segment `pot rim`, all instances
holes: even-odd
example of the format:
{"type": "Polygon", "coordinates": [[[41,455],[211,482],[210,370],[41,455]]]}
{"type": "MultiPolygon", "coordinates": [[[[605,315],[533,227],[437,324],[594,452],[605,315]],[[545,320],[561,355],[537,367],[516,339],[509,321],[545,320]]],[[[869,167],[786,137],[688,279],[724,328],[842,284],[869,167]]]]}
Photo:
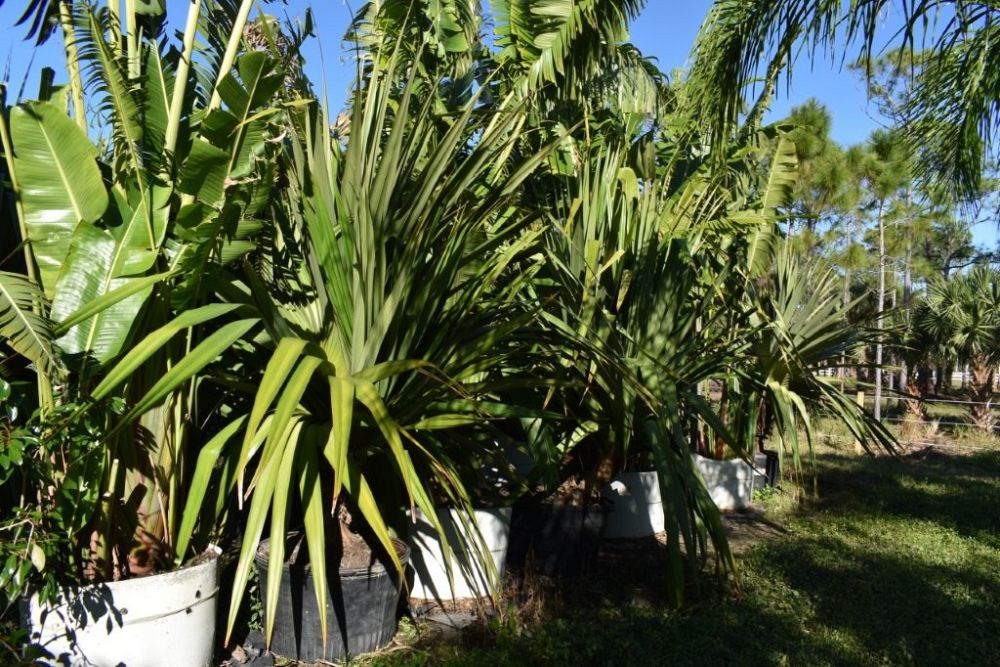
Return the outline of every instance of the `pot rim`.
{"type": "MultiPolygon", "coordinates": [[[[59,585],[60,595],[65,598],[76,595],[88,590],[106,587],[110,589],[133,585],[139,586],[138,582],[145,582],[164,577],[177,576],[183,573],[189,574],[193,570],[213,566],[217,564],[223,552],[219,546],[212,544],[197,556],[174,569],[112,581],[98,581],[80,584],[59,585]]],[[[37,599],[38,592],[37,587],[33,587],[28,598],[32,600],[37,599]]]]}
{"type": "MultiPolygon", "coordinates": [[[[339,574],[341,578],[357,578],[383,574],[389,571],[380,560],[375,560],[373,564],[365,567],[353,568],[339,568],[339,574]]],[[[254,562],[259,566],[268,567],[269,537],[260,540],[254,555],[254,562]]],[[[397,553],[401,564],[405,570],[409,563],[411,552],[409,545],[405,542],[396,538],[392,538],[392,542],[397,548],[397,553]]],[[[289,565],[286,561],[282,566],[284,571],[289,569],[289,565]]],[[[311,569],[307,562],[303,567],[307,571],[311,569]]],[[[297,534],[297,531],[291,531],[287,535],[297,534]]]]}

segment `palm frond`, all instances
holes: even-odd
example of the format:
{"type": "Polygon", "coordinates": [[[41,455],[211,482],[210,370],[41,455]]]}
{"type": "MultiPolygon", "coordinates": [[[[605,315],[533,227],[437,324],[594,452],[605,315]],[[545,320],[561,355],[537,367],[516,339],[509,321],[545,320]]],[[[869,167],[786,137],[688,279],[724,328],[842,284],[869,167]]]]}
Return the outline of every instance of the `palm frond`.
{"type": "Polygon", "coordinates": [[[860,50],[862,62],[872,63],[881,16],[894,8],[902,14],[903,26],[893,37],[904,55],[929,46],[922,71],[916,74],[912,94],[904,106],[903,119],[908,140],[927,173],[945,177],[946,183],[965,197],[977,192],[985,159],[995,154],[1000,108],[1000,80],[996,45],[1000,21],[1000,11],[993,2],[978,0],[933,0],[895,3],[890,0],[779,0],[718,0],[711,8],[692,52],[693,65],[689,78],[692,104],[711,121],[714,147],[720,150],[729,131],[736,126],[748,103],[768,97],[782,71],[788,71],[800,49],[815,56],[818,49],[833,57],[856,45],[860,50]]]}
{"type": "Polygon", "coordinates": [[[6,272],[0,272],[0,337],[15,351],[34,363],[39,373],[52,377],[63,371],[63,363],[54,348],[53,326],[45,311],[45,300],[40,290],[22,275],[6,272]]]}

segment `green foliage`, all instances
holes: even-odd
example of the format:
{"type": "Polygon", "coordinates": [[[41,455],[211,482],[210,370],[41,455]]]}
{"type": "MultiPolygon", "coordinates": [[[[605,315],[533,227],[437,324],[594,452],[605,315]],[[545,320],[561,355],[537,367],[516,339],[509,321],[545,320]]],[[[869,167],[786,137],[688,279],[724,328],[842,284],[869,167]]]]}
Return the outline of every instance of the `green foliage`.
{"type": "MultiPolygon", "coordinates": [[[[895,7],[903,17],[903,27],[892,36],[892,45],[901,48],[897,59],[905,67],[914,61],[917,49],[925,49],[911,90],[899,110],[907,151],[917,159],[919,174],[933,183],[934,177],[942,177],[937,185],[969,198],[979,190],[984,167],[994,164],[1000,97],[996,43],[1000,12],[994,3],[977,0],[932,0],[916,3],[898,3],[887,0],[841,2],[837,0],[752,0],[721,0],[713,4],[693,52],[694,62],[691,73],[693,103],[719,127],[735,127],[743,110],[743,98],[757,95],[758,100],[769,98],[771,77],[790,65],[799,52],[826,51],[835,54],[848,47],[860,47],[862,63],[873,64],[879,47],[875,42],[881,14],[895,7]],[[766,76],[764,85],[759,85],[761,75],[766,76]]],[[[715,138],[717,146],[723,142],[724,134],[715,138]]]]}
{"type": "Polygon", "coordinates": [[[1000,356],[1000,272],[988,266],[977,266],[967,273],[957,274],[946,280],[935,280],[929,287],[926,299],[913,312],[910,329],[913,342],[928,341],[927,356],[936,353],[941,358],[969,365],[972,373],[968,396],[971,401],[970,412],[977,426],[988,433],[993,433],[994,419],[990,404],[993,398],[993,390],[995,366],[1000,356]]]}
{"type": "Polygon", "coordinates": [[[858,457],[827,450],[817,456],[819,499],[794,504],[782,512],[775,507],[765,528],[769,534],[740,557],[744,591],[738,598],[724,595],[707,604],[674,611],[657,604],[644,586],[658,574],[645,560],[619,560],[615,570],[583,587],[559,592],[566,603],[551,602],[538,617],[513,617],[498,627],[469,631],[457,642],[438,641],[426,634],[412,646],[359,661],[370,667],[424,665],[521,665],[528,654],[536,663],[556,665],[627,663],[637,665],[767,664],[856,665],[974,663],[992,651],[1000,625],[1000,525],[994,508],[1000,500],[1000,456],[995,452],[975,456],[928,453],[907,457],[858,457]]]}
{"type": "Polygon", "coordinates": [[[0,563],[0,608],[8,608],[28,592],[37,592],[42,600],[53,599],[65,583],[83,579],[87,569],[94,566],[78,547],[79,539],[91,539],[90,526],[109,518],[106,513],[118,510],[101,499],[102,481],[110,472],[110,462],[101,444],[101,438],[120,415],[123,406],[118,402],[103,411],[89,411],[77,418],[78,402],[66,401],[44,420],[37,414],[23,426],[4,430],[0,460],[0,483],[8,483],[37,495],[29,503],[18,506],[0,524],[0,563]]]}
{"type": "Polygon", "coordinates": [[[965,363],[980,359],[987,364],[995,364],[1000,357],[1000,272],[990,267],[979,266],[966,273],[957,274],[948,280],[939,280],[932,282],[928,291],[926,306],[917,313],[918,326],[932,337],[944,351],[946,355],[965,363]]]}
{"type": "Polygon", "coordinates": [[[734,428],[746,442],[764,441],[774,423],[780,443],[790,445],[795,468],[800,469],[799,431],[803,430],[810,445],[813,437],[811,416],[820,413],[830,414],[845,425],[866,448],[891,450],[895,441],[885,427],[860,408],[826,378],[817,373],[823,368],[836,367],[844,353],[864,337],[864,333],[844,320],[837,277],[831,271],[802,266],[787,249],[777,254],[772,284],[759,289],[752,324],[758,328],[750,340],[750,348],[745,358],[748,363],[737,376],[748,385],[738,395],[743,402],[735,409],[734,428]]]}
{"type": "MultiPolygon", "coordinates": [[[[628,41],[628,22],[644,4],[634,0],[496,2],[494,50],[484,47],[478,3],[405,1],[364,4],[349,33],[361,57],[350,109],[331,130],[331,113],[314,102],[296,50],[310,25],[288,38],[266,17],[246,26],[252,1],[193,3],[182,54],[165,46],[154,7],[148,34],[120,37],[109,11],[79,8],[75,30],[90,97],[104,135],[95,143],[62,109],[42,101],[13,109],[12,135],[29,245],[41,270],[40,279],[12,275],[0,312],[4,337],[38,366],[41,389],[54,368],[67,368],[54,408],[33,424],[35,442],[18,435],[7,459],[37,461],[33,491],[52,488],[56,496],[22,506],[17,520],[59,543],[70,573],[110,577],[114,567],[181,565],[240,512],[242,535],[229,623],[231,632],[264,530],[271,531],[264,634],[271,633],[287,529],[301,524],[318,594],[327,588],[327,544],[343,535],[342,514],[398,567],[393,538],[403,534],[406,510],[435,519],[442,502],[470,514],[485,463],[498,460],[495,442],[516,443],[536,458],[543,493],[552,493],[576,465],[592,494],[608,481],[589,453],[617,467],[636,453],[654,460],[660,476],[667,526],[667,585],[672,601],[682,601],[687,577],[713,558],[725,574],[736,571],[720,517],[689,455],[699,433],[710,433],[743,455],[776,424],[799,460],[798,432],[815,411],[832,412],[860,439],[889,447],[892,441],[837,389],[813,375],[855,341],[831,277],[802,270],[778,250],[802,165],[821,154],[798,129],[760,126],[760,106],[739,126],[700,114],[701,72],[673,86],[628,41]],[[735,415],[717,414],[703,392],[710,380],[725,383],[735,415]],[[62,471],[45,467],[50,443],[79,454],[62,471]],[[75,515],[59,503],[64,489],[84,494],[75,515]]],[[[739,85],[711,101],[737,106],[739,85]]],[[[464,547],[491,564],[481,543],[464,547]]],[[[38,544],[54,564],[59,549],[38,544]]],[[[14,572],[21,591],[29,570],[14,572]]]]}
{"type": "Polygon", "coordinates": [[[13,350],[35,364],[39,372],[55,376],[62,370],[62,361],[53,347],[52,324],[41,308],[45,302],[44,297],[32,282],[22,275],[6,272],[0,272],[0,334],[13,350]]]}
{"type": "MultiPolygon", "coordinates": [[[[43,409],[35,424],[53,440],[73,437],[74,424],[98,420],[103,426],[90,435],[103,472],[71,467],[57,486],[87,485],[106,500],[102,510],[82,512],[86,525],[61,537],[76,565],[52,570],[68,581],[119,576],[113,569],[164,567],[172,561],[186,489],[185,449],[196,445],[197,375],[260,323],[257,319],[219,311],[198,309],[217,300],[208,287],[224,283],[216,278],[256,247],[249,240],[260,227],[258,215],[273,194],[276,123],[285,95],[277,94],[284,77],[266,53],[247,53],[213,70],[211,88],[183,93],[188,80],[177,51],[168,49],[152,23],[143,38],[123,40],[108,10],[80,6],[73,24],[64,25],[81,49],[69,53],[68,69],[87,72],[87,93],[107,135],[95,142],[83,131],[87,118],[71,118],[53,103],[29,102],[10,110],[10,133],[3,136],[11,181],[19,195],[22,228],[26,230],[28,276],[3,275],[2,332],[14,350],[33,360],[43,409]],[[220,103],[210,110],[196,108],[214,93],[217,80],[220,103]],[[211,320],[215,331],[197,328],[211,320]]],[[[32,505],[32,496],[46,486],[41,478],[29,480],[20,512],[40,511],[39,521],[55,512],[51,505],[32,505]]],[[[200,64],[217,60],[205,47],[200,64]]],[[[203,548],[208,535],[204,530],[196,547],[203,548]]],[[[230,20],[227,30],[243,30],[230,20]]]]}
{"type": "Polygon", "coordinates": [[[26,184],[21,195],[26,225],[34,256],[39,267],[41,284],[50,300],[54,296],[58,279],[70,250],[73,235],[80,223],[94,223],[104,215],[109,200],[96,160],[98,153],[81,129],[62,111],[49,103],[39,102],[16,107],[11,112],[10,129],[15,141],[16,158],[14,162],[20,180],[26,184]]]}

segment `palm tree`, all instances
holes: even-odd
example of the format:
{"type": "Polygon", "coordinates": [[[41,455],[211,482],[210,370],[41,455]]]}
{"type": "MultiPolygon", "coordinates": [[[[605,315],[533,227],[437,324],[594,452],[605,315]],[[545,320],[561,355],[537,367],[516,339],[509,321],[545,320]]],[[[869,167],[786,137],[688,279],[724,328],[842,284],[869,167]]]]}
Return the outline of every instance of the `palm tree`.
{"type": "Polygon", "coordinates": [[[947,280],[934,280],[929,287],[925,308],[919,312],[919,325],[954,359],[961,363],[968,363],[971,369],[968,397],[972,403],[970,412],[975,425],[986,433],[993,433],[995,422],[992,407],[994,373],[1000,358],[1000,271],[984,266],[977,266],[967,273],[960,273],[947,280]]]}
{"type": "Polygon", "coordinates": [[[861,47],[861,62],[874,63],[876,33],[885,12],[895,10],[903,19],[903,28],[894,34],[899,41],[901,67],[911,67],[916,49],[930,46],[919,58],[921,66],[914,79],[911,92],[899,109],[908,151],[916,157],[916,173],[932,182],[937,178],[966,197],[979,191],[984,166],[995,156],[1000,129],[1000,52],[995,46],[1000,38],[1000,8],[991,0],[930,0],[915,3],[889,0],[718,0],[712,7],[696,44],[691,79],[698,82],[696,102],[718,127],[733,127],[743,111],[743,96],[752,94],[754,85],[766,95],[768,86],[759,84],[761,73],[767,78],[789,66],[800,49],[814,53],[817,48],[843,54],[849,44],[861,47]],[[923,38],[928,25],[942,28],[923,38]]]}
{"type": "Polygon", "coordinates": [[[797,469],[800,465],[799,429],[803,430],[809,443],[812,438],[811,416],[825,413],[840,421],[868,451],[879,449],[892,451],[895,441],[878,419],[865,412],[829,379],[819,375],[818,370],[837,366],[846,351],[867,338],[857,326],[845,320],[844,315],[854,304],[842,307],[838,276],[831,270],[812,264],[803,266],[787,246],[775,255],[771,280],[756,290],[753,324],[757,329],[751,334],[750,347],[742,365],[737,367],[737,376],[747,385],[735,412],[734,429],[745,439],[755,439],[761,446],[773,428],[782,444],[789,444],[797,469]]]}

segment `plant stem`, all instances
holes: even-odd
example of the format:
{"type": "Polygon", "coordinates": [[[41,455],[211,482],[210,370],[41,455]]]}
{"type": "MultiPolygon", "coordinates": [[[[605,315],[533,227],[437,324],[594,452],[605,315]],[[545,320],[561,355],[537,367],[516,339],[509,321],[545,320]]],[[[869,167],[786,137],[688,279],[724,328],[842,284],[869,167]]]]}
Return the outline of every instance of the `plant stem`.
{"type": "Polygon", "coordinates": [[[127,52],[128,74],[130,79],[137,79],[140,75],[139,46],[135,6],[135,0],[125,0],[127,52]]]}
{"type": "Polygon", "coordinates": [[[206,110],[206,114],[219,107],[221,103],[221,97],[219,91],[219,87],[222,81],[232,68],[239,46],[241,42],[248,17],[255,0],[243,0],[236,18],[233,27],[214,87],[212,97],[206,110]]]}
{"type": "Polygon", "coordinates": [[[175,152],[189,73],[200,12],[201,0],[191,0],[188,12],[183,40],[183,50],[178,63],[166,130],[164,147],[166,155],[172,159],[175,152]]]}
{"type": "Polygon", "coordinates": [[[86,133],[87,125],[83,92],[83,87],[79,64],[79,57],[76,42],[75,30],[72,17],[71,4],[68,0],[59,0],[59,18],[64,40],[64,48],[67,68],[70,80],[70,87],[75,119],[79,127],[86,133]]]}
{"type": "Polygon", "coordinates": [[[100,527],[97,531],[98,545],[97,554],[91,554],[91,561],[102,568],[101,574],[106,580],[110,578],[112,565],[111,561],[112,499],[118,496],[117,489],[120,465],[120,459],[109,452],[111,459],[107,485],[102,496],[101,503],[100,527]]]}
{"type": "Polygon", "coordinates": [[[112,50],[118,53],[120,48],[121,36],[121,32],[120,15],[116,0],[109,0],[107,7],[110,19],[111,29],[111,41],[112,50]]]}

